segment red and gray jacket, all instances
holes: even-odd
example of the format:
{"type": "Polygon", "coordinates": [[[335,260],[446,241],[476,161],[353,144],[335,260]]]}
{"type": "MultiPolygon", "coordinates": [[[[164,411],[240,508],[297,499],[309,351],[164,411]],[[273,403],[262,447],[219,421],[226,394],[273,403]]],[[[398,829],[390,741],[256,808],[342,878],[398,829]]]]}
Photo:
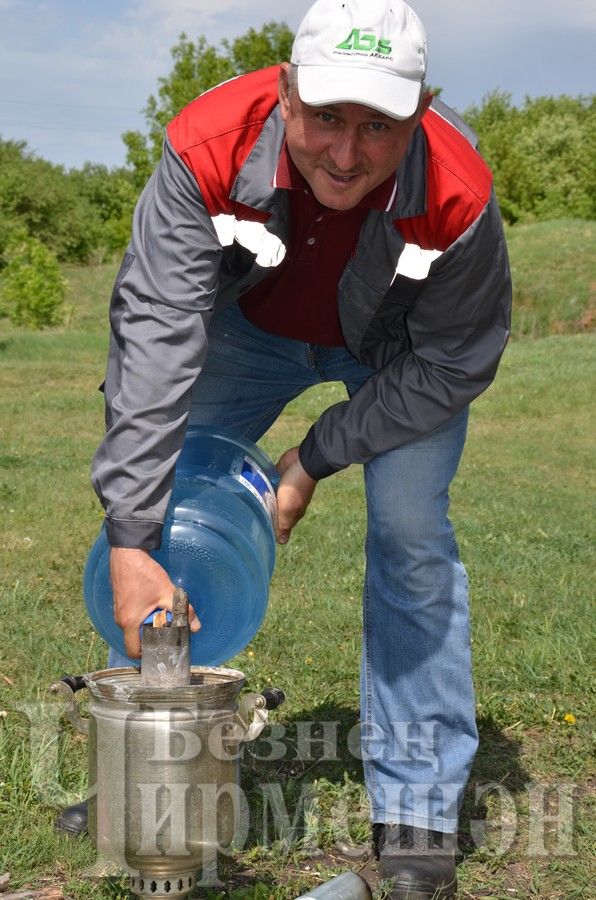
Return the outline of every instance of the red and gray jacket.
{"type": "MultiPolygon", "coordinates": [[[[224,83],[191,102],[168,126],[162,161],[145,188],[135,212],[132,239],[115,283],[110,312],[112,335],[105,386],[106,435],[93,460],[93,483],[106,511],[107,534],[112,545],[149,548],[158,546],[177,459],[184,437],[192,387],[206,356],[209,320],[215,308],[233,301],[268,275],[283,260],[289,232],[288,192],[274,186],[274,177],[285,133],[277,102],[277,66],[224,83]]],[[[300,458],[308,474],[319,479],[432,431],[468,404],[491,384],[508,336],[511,287],[506,249],[490,172],[473,147],[474,135],[452,111],[436,99],[415,133],[397,173],[397,191],[388,210],[368,212],[356,248],[338,284],[338,309],[346,346],[356,359],[377,370],[351,399],[333,405],[321,415],[301,443],[300,458]]]]}

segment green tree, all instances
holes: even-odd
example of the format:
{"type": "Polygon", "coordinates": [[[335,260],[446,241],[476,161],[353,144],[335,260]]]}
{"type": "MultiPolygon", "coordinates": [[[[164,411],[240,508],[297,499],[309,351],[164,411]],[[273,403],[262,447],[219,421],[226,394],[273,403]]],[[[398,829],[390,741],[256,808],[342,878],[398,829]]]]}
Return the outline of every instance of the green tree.
{"type": "Polygon", "coordinates": [[[55,255],[37,239],[28,235],[24,229],[19,229],[11,237],[5,249],[5,265],[0,278],[0,314],[8,317],[14,324],[34,329],[61,324],[64,318],[65,310],[64,301],[68,284],[62,273],[55,255]]]}
{"type": "Polygon", "coordinates": [[[131,172],[124,168],[109,169],[105,166],[88,162],[83,165],[82,169],[71,171],[70,177],[77,188],[79,195],[86,200],[98,218],[100,225],[95,253],[99,258],[109,257],[122,252],[129,240],[132,215],[138,194],[131,172]]]}
{"type": "Polygon", "coordinates": [[[146,134],[136,131],[128,131],[122,136],[127,149],[127,162],[132,168],[135,186],[140,190],[160,159],[165,126],[187,103],[208,89],[232,77],[282,62],[290,58],[293,34],[285,23],[269,22],[258,31],[252,28],[243,35],[231,41],[225,40],[217,47],[209,44],[203,35],[192,41],[183,32],[177,45],[172,48],[173,68],[169,75],[159,79],[157,97],[151,95],[143,112],[149,129],[146,134]]]}
{"type": "Polygon", "coordinates": [[[86,261],[98,242],[101,223],[98,215],[63,168],[37,157],[28,150],[25,142],[0,140],[0,259],[11,235],[17,228],[25,228],[27,232],[51,249],[60,260],[86,261]]]}
{"type": "Polygon", "coordinates": [[[512,106],[510,94],[495,91],[486,96],[480,107],[472,107],[463,114],[478,134],[482,153],[494,173],[495,187],[504,218],[510,223],[568,217],[596,219],[596,97],[550,97],[526,98],[522,107],[512,106]]]}

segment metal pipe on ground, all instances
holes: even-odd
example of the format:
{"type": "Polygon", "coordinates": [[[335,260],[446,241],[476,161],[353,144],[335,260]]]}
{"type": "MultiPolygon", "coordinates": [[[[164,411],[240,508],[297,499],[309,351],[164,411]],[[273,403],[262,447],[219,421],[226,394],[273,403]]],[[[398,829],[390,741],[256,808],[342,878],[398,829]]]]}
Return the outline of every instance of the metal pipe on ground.
{"type": "Polygon", "coordinates": [[[360,876],[352,872],[346,872],[296,898],[296,900],[371,900],[372,893],[366,881],[360,876]]]}

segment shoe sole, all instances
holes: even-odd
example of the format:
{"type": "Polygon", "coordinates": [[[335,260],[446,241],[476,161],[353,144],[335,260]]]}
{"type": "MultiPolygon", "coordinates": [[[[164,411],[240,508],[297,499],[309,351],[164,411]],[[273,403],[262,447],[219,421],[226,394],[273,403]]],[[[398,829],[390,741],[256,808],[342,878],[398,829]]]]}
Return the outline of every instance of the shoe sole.
{"type": "Polygon", "coordinates": [[[80,828],[74,827],[58,819],[54,826],[54,831],[60,834],[65,834],[69,836],[76,837],[88,834],[87,828],[80,828]]]}

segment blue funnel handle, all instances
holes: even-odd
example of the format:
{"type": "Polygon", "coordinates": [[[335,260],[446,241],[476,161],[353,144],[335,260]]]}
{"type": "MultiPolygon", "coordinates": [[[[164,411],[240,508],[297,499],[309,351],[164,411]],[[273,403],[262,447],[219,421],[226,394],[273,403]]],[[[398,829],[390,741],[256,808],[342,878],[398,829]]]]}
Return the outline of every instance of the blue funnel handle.
{"type": "MultiPolygon", "coordinates": [[[[151,612],[143,621],[140,625],[148,625],[152,624],[154,619],[157,614],[163,612],[163,609],[158,607],[151,612]]],[[[172,615],[171,611],[167,610],[166,617],[168,623],[172,622],[172,615]]]]}

